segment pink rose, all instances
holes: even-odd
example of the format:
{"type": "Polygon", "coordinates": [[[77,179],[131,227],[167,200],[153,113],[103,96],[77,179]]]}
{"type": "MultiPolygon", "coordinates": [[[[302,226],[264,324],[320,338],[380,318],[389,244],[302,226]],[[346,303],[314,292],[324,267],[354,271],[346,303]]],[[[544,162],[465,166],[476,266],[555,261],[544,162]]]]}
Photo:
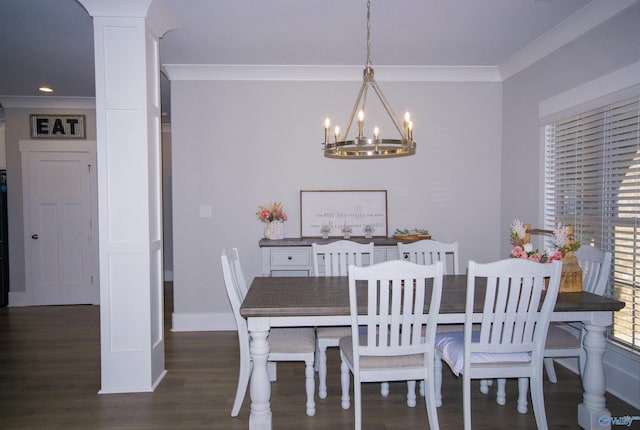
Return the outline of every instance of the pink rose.
{"type": "Polygon", "coordinates": [[[269,218],[270,214],[270,211],[266,209],[263,209],[260,213],[260,217],[265,220],[269,218]]]}
{"type": "Polygon", "coordinates": [[[511,256],[514,258],[527,258],[527,254],[521,246],[516,246],[511,252],[511,256]]]}
{"type": "Polygon", "coordinates": [[[551,255],[549,256],[548,261],[549,262],[551,262],[555,260],[562,260],[564,256],[562,252],[558,251],[556,251],[551,255]]]}
{"type": "Polygon", "coordinates": [[[537,253],[535,253],[529,256],[528,255],[528,260],[536,262],[540,262],[541,260],[541,255],[537,253]]]}

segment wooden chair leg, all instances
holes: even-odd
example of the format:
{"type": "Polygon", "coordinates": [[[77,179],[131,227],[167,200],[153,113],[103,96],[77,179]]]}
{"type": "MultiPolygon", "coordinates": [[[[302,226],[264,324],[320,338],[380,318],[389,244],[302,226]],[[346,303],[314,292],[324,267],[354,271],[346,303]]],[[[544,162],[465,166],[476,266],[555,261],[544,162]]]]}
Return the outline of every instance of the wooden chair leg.
{"type": "Polygon", "coordinates": [[[422,381],[424,388],[424,395],[427,413],[428,417],[429,427],[432,430],[439,430],[439,422],[437,412],[437,408],[435,400],[436,392],[435,383],[434,378],[427,378],[426,381],[422,381]]]}
{"type": "Polygon", "coordinates": [[[496,403],[503,406],[506,404],[506,389],[505,391],[506,383],[506,379],[500,377],[497,381],[497,386],[496,403]]]}
{"type": "Polygon", "coordinates": [[[537,428],[541,430],[548,430],[545,407],[544,403],[543,384],[542,378],[537,376],[531,376],[531,384],[530,392],[531,390],[532,401],[537,428]]]}
{"type": "Polygon", "coordinates": [[[307,400],[306,401],[306,414],[309,416],[314,416],[316,412],[315,402],[314,398],[315,394],[315,376],[314,363],[313,359],[305,361],[305,384],[307,400]]]}
{"type": "Polygon", "coordinates": [[[323,345],[318,345],[317,357],[318,361],[317,365],[318,369],[319,396],[319,398],[324,399],[327,397],[327,387],[326,383],[327,373],[327,347],[323,345]]]}
{"type": "Polygon", "coordinates": [[[545,357],[543,361],[544,365],[549,381],[553,383],[557,383],[557,377],[555,371],[554,363],[553,359],[549,357],[545,357]]]}
{"type": "Polygon", "coordinates": [[[355,413],[355,430],[362,430],[362,405],[361,386],[361,382],[354,377],[354,383],[355,413]]]}
{"type": "Polygon", "coordinates": [[[518,394],[517,409],[520,414],[526,414],[528,409],[527,393],[529,384],[529,378],[518,378],[518,394]]]}
{"type": "Polygon", "coordinates": [[[341,384],[342,392],[341,403],[342,409],[346,410],[350,408],[350,397],[349,393],[350,379],[350,371],[347,365],[343,362],[341,362],[341,384]]]}
{"type": "Polygon", "coordinates": [[[471,419],[471,380],[463,374],[463,412],[464,426],[464,430],[472,430],[471,419]]]}
{"type": "Polygon", "coordinates": [[[389,384],[388,382],[385,382],[381,383],[381,394],[383,397],[387,397],[389,394],[389,384]]]}
{"type": "Polygon", "coordinates": [[[240,369],[239,374],[236,394],[233,405],[232,409],[231,416],[234,417],[238,416],[240,410],[244,399],[249,382],[251,370],[251,361],[247,356],[246,360],[241,358],[240,363],[240,369]]]}
{"type": "Polygon", "coordinates": [[[442,406],[442,360],[440,357],[436,357],[434,363],[434,385],[435,397],[434,401],[437,408],[442,406]]]}
{"type": "Polygon", "coordinates": [[[407,381],[407,406],[412,408],[416,406],[416,390],[415,392],[416,385],[416,381],[407,381]]]}
{"type": "Polygon", "coordinates": [[[485,394],[485,395],[489,393],[490,387],[493,383],[493,380],[487,379],[482,379],[480,382],[480,389],[481,393],[485,394]]]}

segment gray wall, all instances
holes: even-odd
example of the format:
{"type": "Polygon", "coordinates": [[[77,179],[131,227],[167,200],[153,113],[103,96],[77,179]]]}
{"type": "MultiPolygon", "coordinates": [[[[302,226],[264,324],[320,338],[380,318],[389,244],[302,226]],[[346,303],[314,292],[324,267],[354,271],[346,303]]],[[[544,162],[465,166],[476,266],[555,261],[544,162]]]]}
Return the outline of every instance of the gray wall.
{"type": "MultiPolygon", "coordinates": [[[[397,228],[423,227],[429,229],[436,240],[460,242],[462,263],[471,258],[486,261],[499,258],[500,180],[502,92],[500,83],[430,82],[378,82],[387,98],[398,113],[409,109],[414,119],[414,136],[418,146],[416,156],[386,160],[337,160],[324,158],[320,148],[325,117],[329,116],[343,127],[357,94],[360,82],[286,82],[172,81],[172,132],[174,251],[174,317],[201,317],[215,323],[217,317],[231,316],[218,259],[223,248],[238,247],[248,280],[260,273],[260,253],[258,244],[265,226],[255,218],[256,206],[273,200],[282,202],[290,218],[285,224],[285,237],[300,237],[299,190],[388,189],[388,213],[389,235],[397,228]],[[212,218],[199,218],[200,205],[210,205],[214,209],[212,218]]],[[[370,95],[368,105],[373,104],[374,96],[370,95]]],[[[389,129],[381,125],[382,135],[389,129]]]]}
{"type": "MultiPolygon", "coordinates": [[[[508,226],[514,218],[530,221],[532,225],[542,227],[542,192],[544,143],[541,138],[538,110],[539,102],[640,60],[640,2],[519,73],[503,82],[502,176],[501,221],[503,238],[508,232],[508,226]]],[[[502,255],[508,255],[510,244],[507,239],[500,242],[502,255]]]]}

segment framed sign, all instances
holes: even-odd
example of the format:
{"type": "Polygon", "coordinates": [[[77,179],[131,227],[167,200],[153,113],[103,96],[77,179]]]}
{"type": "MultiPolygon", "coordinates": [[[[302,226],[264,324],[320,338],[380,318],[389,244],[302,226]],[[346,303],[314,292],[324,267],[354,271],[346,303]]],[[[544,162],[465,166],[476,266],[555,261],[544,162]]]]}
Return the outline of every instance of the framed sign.
{"type": "Polygon", "coordinates": [[[387,219],[387,190],[300,190],[301,232],[301,237],[321,237],[324,233],[331,237],[344,237],[343,229],[345,226],[351,229],[350,236],[365,237],[367,228],[373,237],[387,237],[388,232],[387,219]]]}
{"type": "Polygon", "coordinates": [[[84,139],[86,134],[85,115],[58,115],[30,114],[31,138],[47,138],[70,139],[75,138],[80,139],[84,139]]]}

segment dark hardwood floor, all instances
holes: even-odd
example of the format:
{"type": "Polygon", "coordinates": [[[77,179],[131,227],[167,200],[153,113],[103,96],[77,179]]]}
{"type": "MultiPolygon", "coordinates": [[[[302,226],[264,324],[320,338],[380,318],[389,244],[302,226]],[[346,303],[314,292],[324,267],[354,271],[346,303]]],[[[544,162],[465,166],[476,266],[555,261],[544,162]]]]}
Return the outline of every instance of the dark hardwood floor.
{"type": "MultiPolygon", "coordinates": [[[[171,293],[169,284],[165,315],[166,376],[154,393],[117,394],[99,395],[100,373],[99,307],[95,306],[56,306],[13,308],[0,308],[0,429],[171,429],[247,429],[249,412],[248,394],[238,418],[229,417],[236,387],[238,366],[237,336],[235,332],[202,332],[174,333],[170,331],[171,293]]],[[[278,365],[278,381],[272,385],[273,430],[328,429],[348,429],[353,427],[353,409],[345,411],[340,408],[339,359],[336,349],[330,349],[328,374],[329,396],[324,401],[317,398],[317,414],[313,417],[305,416],[304,371],[302,363],[282,363],[278,365]]],[[[387,399],[379,396],[379,384],[368,384],[363,387],[363,429],[428,429],[424,404],[419,401],[416,408],[407,408],[405,401],[405,383],[391,383],[391,395],[387,399]]],[[[516,382],[510,380],[507,384],[508,403],[505,407],[496,405],[494,392],[489,396],[482,395],[475,384],[473,390],[473,424],[476,429],[535,429],[535,423],[532,411],[525,415],[516,413],[516,382]]],[[[577,429],[576,412],[582,393],[579,377],[557,365],[558,384],[545,383],[545,398],[549,429],[577,429]]],[[[444,406],[438,409],[441,429],[462,429],[461,382],[446,369],[443,378],[444,406]]],[[[607,404],[613,416],[640,415],[639,411],[611,395],[607,395],[607,404]]],[[[640,429],[640,421],[633,424],[640,429]]]]}

